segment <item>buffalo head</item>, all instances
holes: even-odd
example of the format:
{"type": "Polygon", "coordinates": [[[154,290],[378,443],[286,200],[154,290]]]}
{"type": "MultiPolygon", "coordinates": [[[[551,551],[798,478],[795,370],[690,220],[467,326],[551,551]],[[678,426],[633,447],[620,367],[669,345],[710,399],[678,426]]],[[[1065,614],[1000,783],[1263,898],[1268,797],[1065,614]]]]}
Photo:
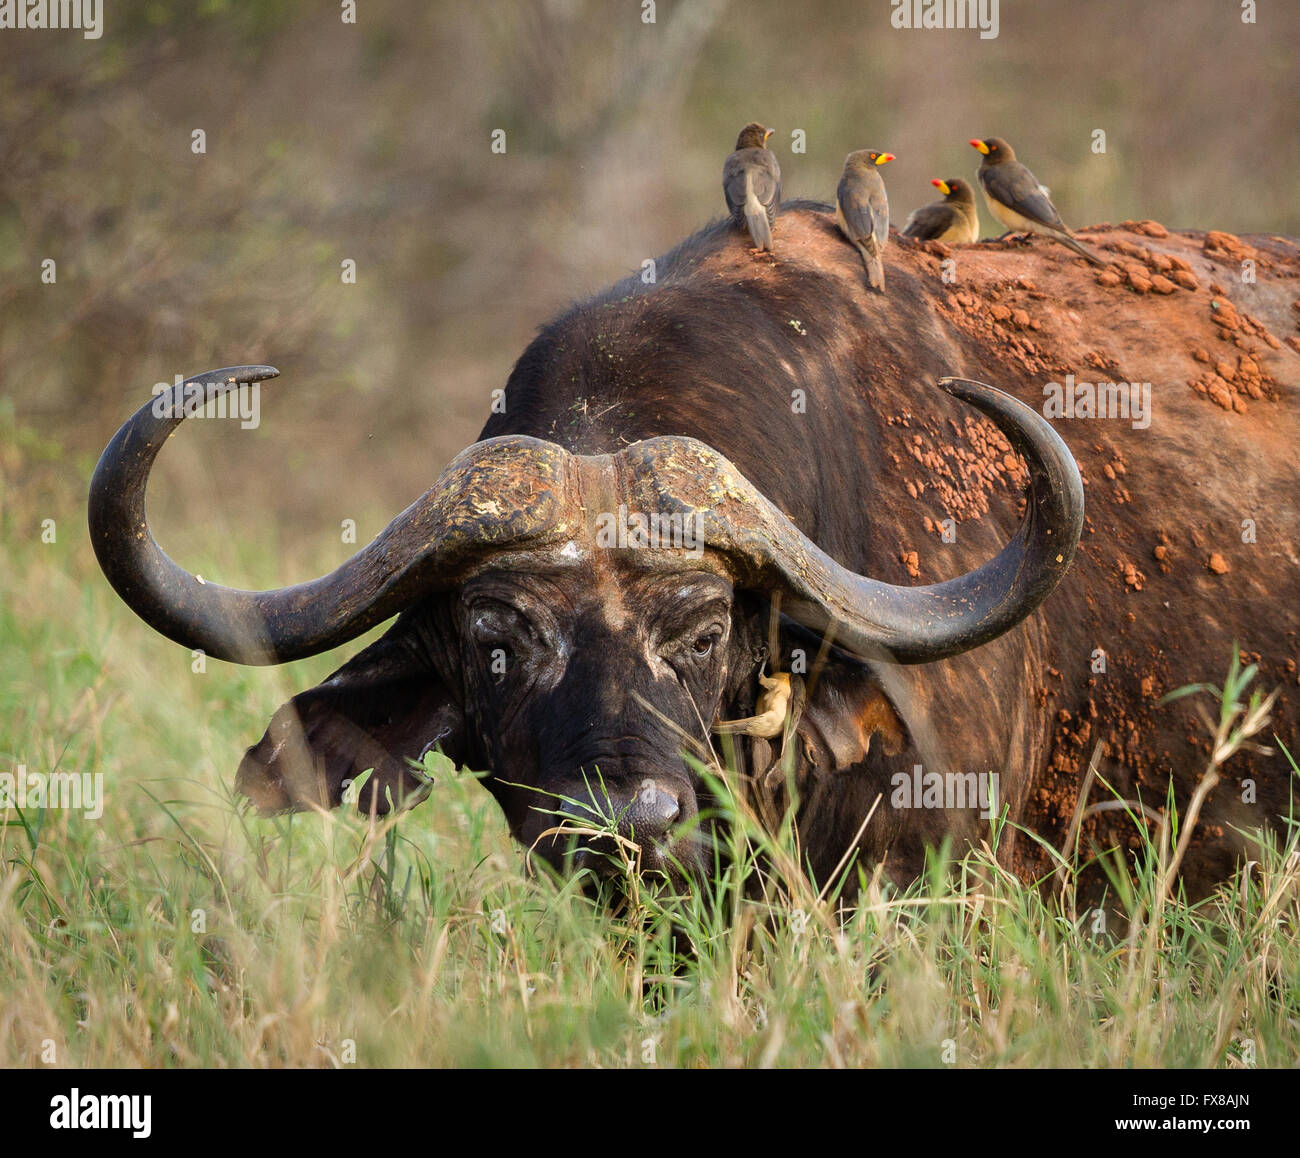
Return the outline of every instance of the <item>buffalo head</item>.
{"type": "MultiPolygon", "coordinates": [[[[600,838],[569,844],[554,835],[559,820],[618,832],[646,869],[701,865],[708,843],[695,820],[705,802],[689,756],[713,758],[716,733],[751,734],[740,771],[760,778],[792,737],[785,723],[806,690],[784,668],[773,622],[826,639],[860,668],[861,679],[827,683],[822,694],[876,702],[857,712],[857,735],[846,740],[807,700],[806,756],[824,767],[864,759],[874,728],[889,737],[899,726],[869,674],[876,664],[919,664],[976,648],[1017,624],[1045,598],[1068,568],[1082,525],[1082,488],[1072,455],[1043,419],[1005,393],[966,379],[944,379],[943,387],[990,417],[1030,466],[1028,504],[1018,532],[997,556],[967,575],[931,586],[899,587],[851,572],[822,551],[715,449],[691,437],[667,436],[638,441],[613,454],[580,455],[538,438],[510,434],[473,444],[447,466],[433,487],[336,572],[311,582],[265,593],[236,590],[201,581],[172,562],[155,543],[145,517],[145,490],[152,462],[184,411],[148,403],[124,425],[106,449],[91,484],[90,529],[100,565],[119,594],[147,622],[173,640],[231,662],[268,665],[323,652],[397,615],[390,631],[324,682],[283,706],[240,765],[237,787],[265,811],[336,805],[352,778],[374,769],[359,804],[378,811],[417,798],[427,787],[409,764],[437,746],[459,763],[483,770],[516,838],[556,862],[600,849],[600,838]],[[758,703],[759,677],[774,695],[758,703]]],[[[236,367],[191,378],[206,384],[209,396],[277,374],[271,367],[236,367]]]]}

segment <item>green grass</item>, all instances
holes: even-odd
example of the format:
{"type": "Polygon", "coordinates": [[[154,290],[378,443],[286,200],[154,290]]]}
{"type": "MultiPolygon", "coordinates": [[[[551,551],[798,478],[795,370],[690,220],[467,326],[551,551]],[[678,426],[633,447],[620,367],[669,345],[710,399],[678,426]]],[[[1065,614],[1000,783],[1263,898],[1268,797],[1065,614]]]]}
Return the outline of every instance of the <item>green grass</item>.
{"type": "MultiPolygon", "coordinates": [[[[1034,889],[1001,870],[988,850],[935,854],[928,877],[903,892],[868,874],[859,907],[846,918],[797,871],[788,834],[766,837],[738,801],[731,806],[737,867],[717,874],[694,900],[634,884],[613,912],[573,885],[528,877],[493,802],[473,777],[434,761],[435,788],[418,810],[374,825],[351,813],[260,820],[241,811],[230,792],[235,763],[280,701],[324,674],[338,657],[320,657],[276,671],[212,665],[193,675],[188,654],[154,635],[123,607],[96,571],[81,524],[66,514],[56,544],[40,543],[41,500],[29,493],[4,508],[0,582],[0,769],[103,773],[107,807],[95,822],[72,810],[8,810],[0,828],[0,1066],[176,1066],[1192,1066],[1295,1065],[1300,1041],[1299,856],[1294,838],[1203,904],[1189,906],[1169,884],[1182,832],[1146,825],[1136,881],[1114,878],[1124,920],[1075,907],[1073,859],[1034,889]],[[743,889],[742,869],[761,854],[770,864],[758,889],[743,889]]],[[[201,522],[176,553],[212,551],[250,582],[271,582],[283,565],[304,576],[326,560],[276,560],[241,544],[215,547],[201,522]]],[[[1224,700],[1225,742],[1248,721],[1250,672],[1233,671],[1224,700]]]]}

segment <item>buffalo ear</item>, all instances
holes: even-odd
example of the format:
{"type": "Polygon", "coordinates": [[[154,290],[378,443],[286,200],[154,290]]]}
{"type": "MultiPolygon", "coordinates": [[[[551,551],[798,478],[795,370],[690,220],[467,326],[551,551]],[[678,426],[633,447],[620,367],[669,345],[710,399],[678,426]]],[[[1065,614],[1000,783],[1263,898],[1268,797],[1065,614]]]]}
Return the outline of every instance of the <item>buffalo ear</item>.
{"type": "Polygon", "coordinates": [[[459,765],[463,755],[463,716],[459,705],[439,675],[417,658],[401,621],[318,686],[298,695],[278,709],[260,740],[246,751],[236,775],[236,790],[249,798],[263,814],[317,807],[332,808],[340,803],[348,783],[370,768],[374,770],[359,792],[359,810],[384,814],[392,807],[418,803],[428,789],[427,781],[409,769],[407,758],[418,760],[434,744],[459,765]]]}
{"type": "Polygon", "coordinates": [[[909,742],[906,726],[879,685],[865,667],[832,662],[824,667],[811,687],[799,727],[804,755],[815,773],[844,772],[863,762],[872,750],[890,756],[900,754],[909,742]]]}

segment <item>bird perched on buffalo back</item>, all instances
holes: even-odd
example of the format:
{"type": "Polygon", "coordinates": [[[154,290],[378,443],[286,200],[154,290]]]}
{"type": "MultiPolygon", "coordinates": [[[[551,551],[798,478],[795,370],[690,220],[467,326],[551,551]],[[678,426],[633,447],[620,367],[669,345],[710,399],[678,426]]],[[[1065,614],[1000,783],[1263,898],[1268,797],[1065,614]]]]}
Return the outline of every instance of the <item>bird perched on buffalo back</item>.
{"type": "Polygon", "coordinates": [[[1041,234],[1055,239],[1094,264],[1103,265],[1108,264],[1076,240],[1051,201],[1046,188],[1042,186],[1027,167],[1017,160],[1013,149],[1004,139],[994,137],[983,140],[971,139],[969,143],[984,156],[977,172],[990,212],[1010,230],[1041,234]]]}
{"type": "Polygon", "coordinates": [[[979,235],[978,213],[972,188],[966,181],[956,178],[947,180],[932,179],[931,183],[943,194],[942,199],[912,211],[902,232],[903,236],[919,240],[933,240],[967,244],[977,242],[979,235]]]}
{"type": "Polygon", "coordinates": [[[892,154],[860,149],[848,154],[836,194],[837,222],[848,240],[858,248],[865,265],[869,286],[884,293],[884,277],[882,257],[888,238],[889,215],[887,194],[878,167],[896,158],[892,154]]]}
{"type": "Polygon", "coordinates": [[[737,226],[747,227],[756,249],[770,251],[772,247],[772,229],[780,200],[781,176],[776,156],[765,145],[773,130],[752,121],[742,129],[738,137],[735,150],[725,161],[723,173],[723,188],[729,212],[737,226]]]}

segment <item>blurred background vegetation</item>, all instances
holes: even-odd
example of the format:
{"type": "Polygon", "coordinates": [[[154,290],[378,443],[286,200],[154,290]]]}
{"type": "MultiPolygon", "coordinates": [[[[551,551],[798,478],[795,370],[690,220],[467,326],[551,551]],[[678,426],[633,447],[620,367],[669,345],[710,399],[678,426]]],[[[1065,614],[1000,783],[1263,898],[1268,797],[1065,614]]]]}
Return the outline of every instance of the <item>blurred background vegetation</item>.
{"type": "MultiPolygon", "coordinates": [[[[1237,0],[1134,5],[1127,0],[1005,0],[999,33],[893,30],[888,0],[831,0],[793,5],[775,0],[659,0],[655,25],[643,24],[641,0],[441,1],[430,5],[363,0],[356,25],[341,23],[337,0],[106,0],[102,39],[61,31],[0,31],[0,471],[36,485],[44,456],[53,488],[39,515],[82,535],[84,484],[95,454],[155,382],[235,363],[269,361],[285,376],[263,392],[262,427],[246,433],[230,422],[185,429],[179,450],[163,456],[150,499],[165,542],[184,544],[188,522],[203,511],[203,542],[220,526],[273,543],[281,531],[337,543],[341,518],[356,518],[361,543],[427,487],[450,456],[476,437],[491,398],[535,329],[570,301],[626,274],[720,213],[719,169],[740,125],[753,117],[775,127],[787,196],[830,197],[846,151],[868,145],[898,154],[887,176],[897,221],[930,196],[929,177],[972,174],[971,135],[1005,134],[1049,186],[1071,224],[1149,216],[1175,227],[1297,233],[1300,6],[1263,0],[1256,25],[1243,25],[1237,0]],[[340,261],[357,261],[357,285],[341,284],[340,261]],[[40,263],[57,261],[57,284],[41,285],[40,263]],[[807,132],[807,154],[791,155],[792,130],[807,132]],[[508,153],[493,155],[489,134],[505,129],[508,153]],[[207,132],[206,155],[190,152],[193,129],[207,132]],[[1091,132],[1106,130],[1108,152],[1092,154],[1091,132]]],[[[31,521],[5,534],[37,534],[31,521]]]]}

